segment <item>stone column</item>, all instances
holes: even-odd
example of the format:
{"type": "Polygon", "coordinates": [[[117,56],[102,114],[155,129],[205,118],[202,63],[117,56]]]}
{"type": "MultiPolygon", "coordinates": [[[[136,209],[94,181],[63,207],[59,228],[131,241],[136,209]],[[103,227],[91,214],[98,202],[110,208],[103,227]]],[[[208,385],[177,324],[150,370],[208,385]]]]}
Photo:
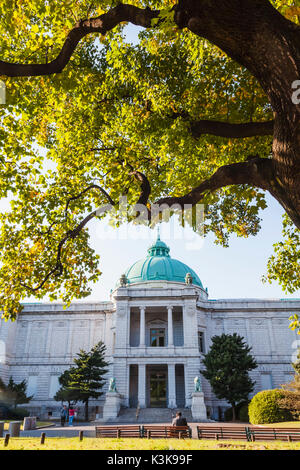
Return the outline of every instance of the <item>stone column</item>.
{"type": "Polygon", "coordinates": [[[140,347],[145,347],[145,307],[140,307],[140,347]]]}
{"type": "Polygon", "coordinates": [[[175,364],[169,364],[168,367],[168,408],[176,408],[176,390],[175,371],[175,364]]]}
{"type": "Polygon", "coordinates": [[[173,325],[172,306],[169,306],[167,307],[168,311],[168,346],[174,346],[173,329],[173,325]]]}
{"type": "Polygon", "coordinates": [[[146,365],[144,364],[139,364],[138,367],[138,400],[140,408],[145,408],[146,406],[146,365]]]}

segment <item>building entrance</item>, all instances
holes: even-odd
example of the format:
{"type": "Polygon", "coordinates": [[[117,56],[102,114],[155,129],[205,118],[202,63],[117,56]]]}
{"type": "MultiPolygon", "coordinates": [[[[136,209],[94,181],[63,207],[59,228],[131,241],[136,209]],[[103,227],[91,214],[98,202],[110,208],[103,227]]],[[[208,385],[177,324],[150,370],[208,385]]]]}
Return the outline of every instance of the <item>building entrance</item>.
{"type": "Polygon", "coordinates": [[[166,373],[162,372],[150,372],[150,407],[160,407],[165,408],[167,405],[167,382],[166,373]]]}

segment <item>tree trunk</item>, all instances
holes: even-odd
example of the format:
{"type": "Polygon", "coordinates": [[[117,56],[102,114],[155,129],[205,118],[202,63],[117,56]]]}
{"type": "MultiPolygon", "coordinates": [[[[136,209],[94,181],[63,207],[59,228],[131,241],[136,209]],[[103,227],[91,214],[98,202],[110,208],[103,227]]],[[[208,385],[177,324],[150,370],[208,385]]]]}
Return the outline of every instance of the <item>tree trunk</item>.
{"type": "Polygon", "coordinates": [[[292,102],[293,86],[300,77],[300,27],[283,17],[271,4],[268,0],[216,0],[212,1],[200,0],[180,0],[175,9],[175,21],[180,28],[186,27],[195,34],[208,40],[219,47],[229,56],[245,67],[256,77],[268,97],[274,113],[274,129],[272,155],[273,177],[270,181],[269,191],[284,208],[297,227],[300,228],[300,186],[299,182],[300,170],[300,103],[292,102]]]}
{"type": "Polygon", "coordinates": [[[231,404],[232,408],[232,421],[236,421],[236,408],[235,404],[231,404]]]}
{"type": "Polygon", "coordinates": [[[85,402],[85,420],[88,421],[89,417],[88,402],[88,398],[85,402]]]}

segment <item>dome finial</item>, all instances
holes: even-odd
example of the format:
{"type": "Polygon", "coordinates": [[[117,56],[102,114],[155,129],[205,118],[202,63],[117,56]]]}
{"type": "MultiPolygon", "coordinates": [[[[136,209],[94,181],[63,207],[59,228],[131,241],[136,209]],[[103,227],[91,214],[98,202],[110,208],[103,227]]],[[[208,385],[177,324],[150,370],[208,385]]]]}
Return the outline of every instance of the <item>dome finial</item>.
{"type": "Polygon", "coordinates": [[[157,229],[157,241],[161,240],[160,239],[160,227],[158,224],[157,229]]]}

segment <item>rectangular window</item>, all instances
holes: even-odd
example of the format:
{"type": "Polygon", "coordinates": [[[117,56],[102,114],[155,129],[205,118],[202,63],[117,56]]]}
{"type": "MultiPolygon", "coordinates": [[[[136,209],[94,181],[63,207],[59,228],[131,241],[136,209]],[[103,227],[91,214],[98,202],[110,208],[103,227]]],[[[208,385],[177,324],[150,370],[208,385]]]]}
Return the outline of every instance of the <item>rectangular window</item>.
{"type": "Polygon", "coordinates": [[[199,333],[198,331],[198,342],[199,350],[201,353],[205,353],[204,340],[204,332],[200,331],[199,333]]]}
{"type": "Polygon", "coordinates": [[[150,346],[153,347],[164,347],[165,345],[165,329],[151,329],[150,332],[150,346]]]}

